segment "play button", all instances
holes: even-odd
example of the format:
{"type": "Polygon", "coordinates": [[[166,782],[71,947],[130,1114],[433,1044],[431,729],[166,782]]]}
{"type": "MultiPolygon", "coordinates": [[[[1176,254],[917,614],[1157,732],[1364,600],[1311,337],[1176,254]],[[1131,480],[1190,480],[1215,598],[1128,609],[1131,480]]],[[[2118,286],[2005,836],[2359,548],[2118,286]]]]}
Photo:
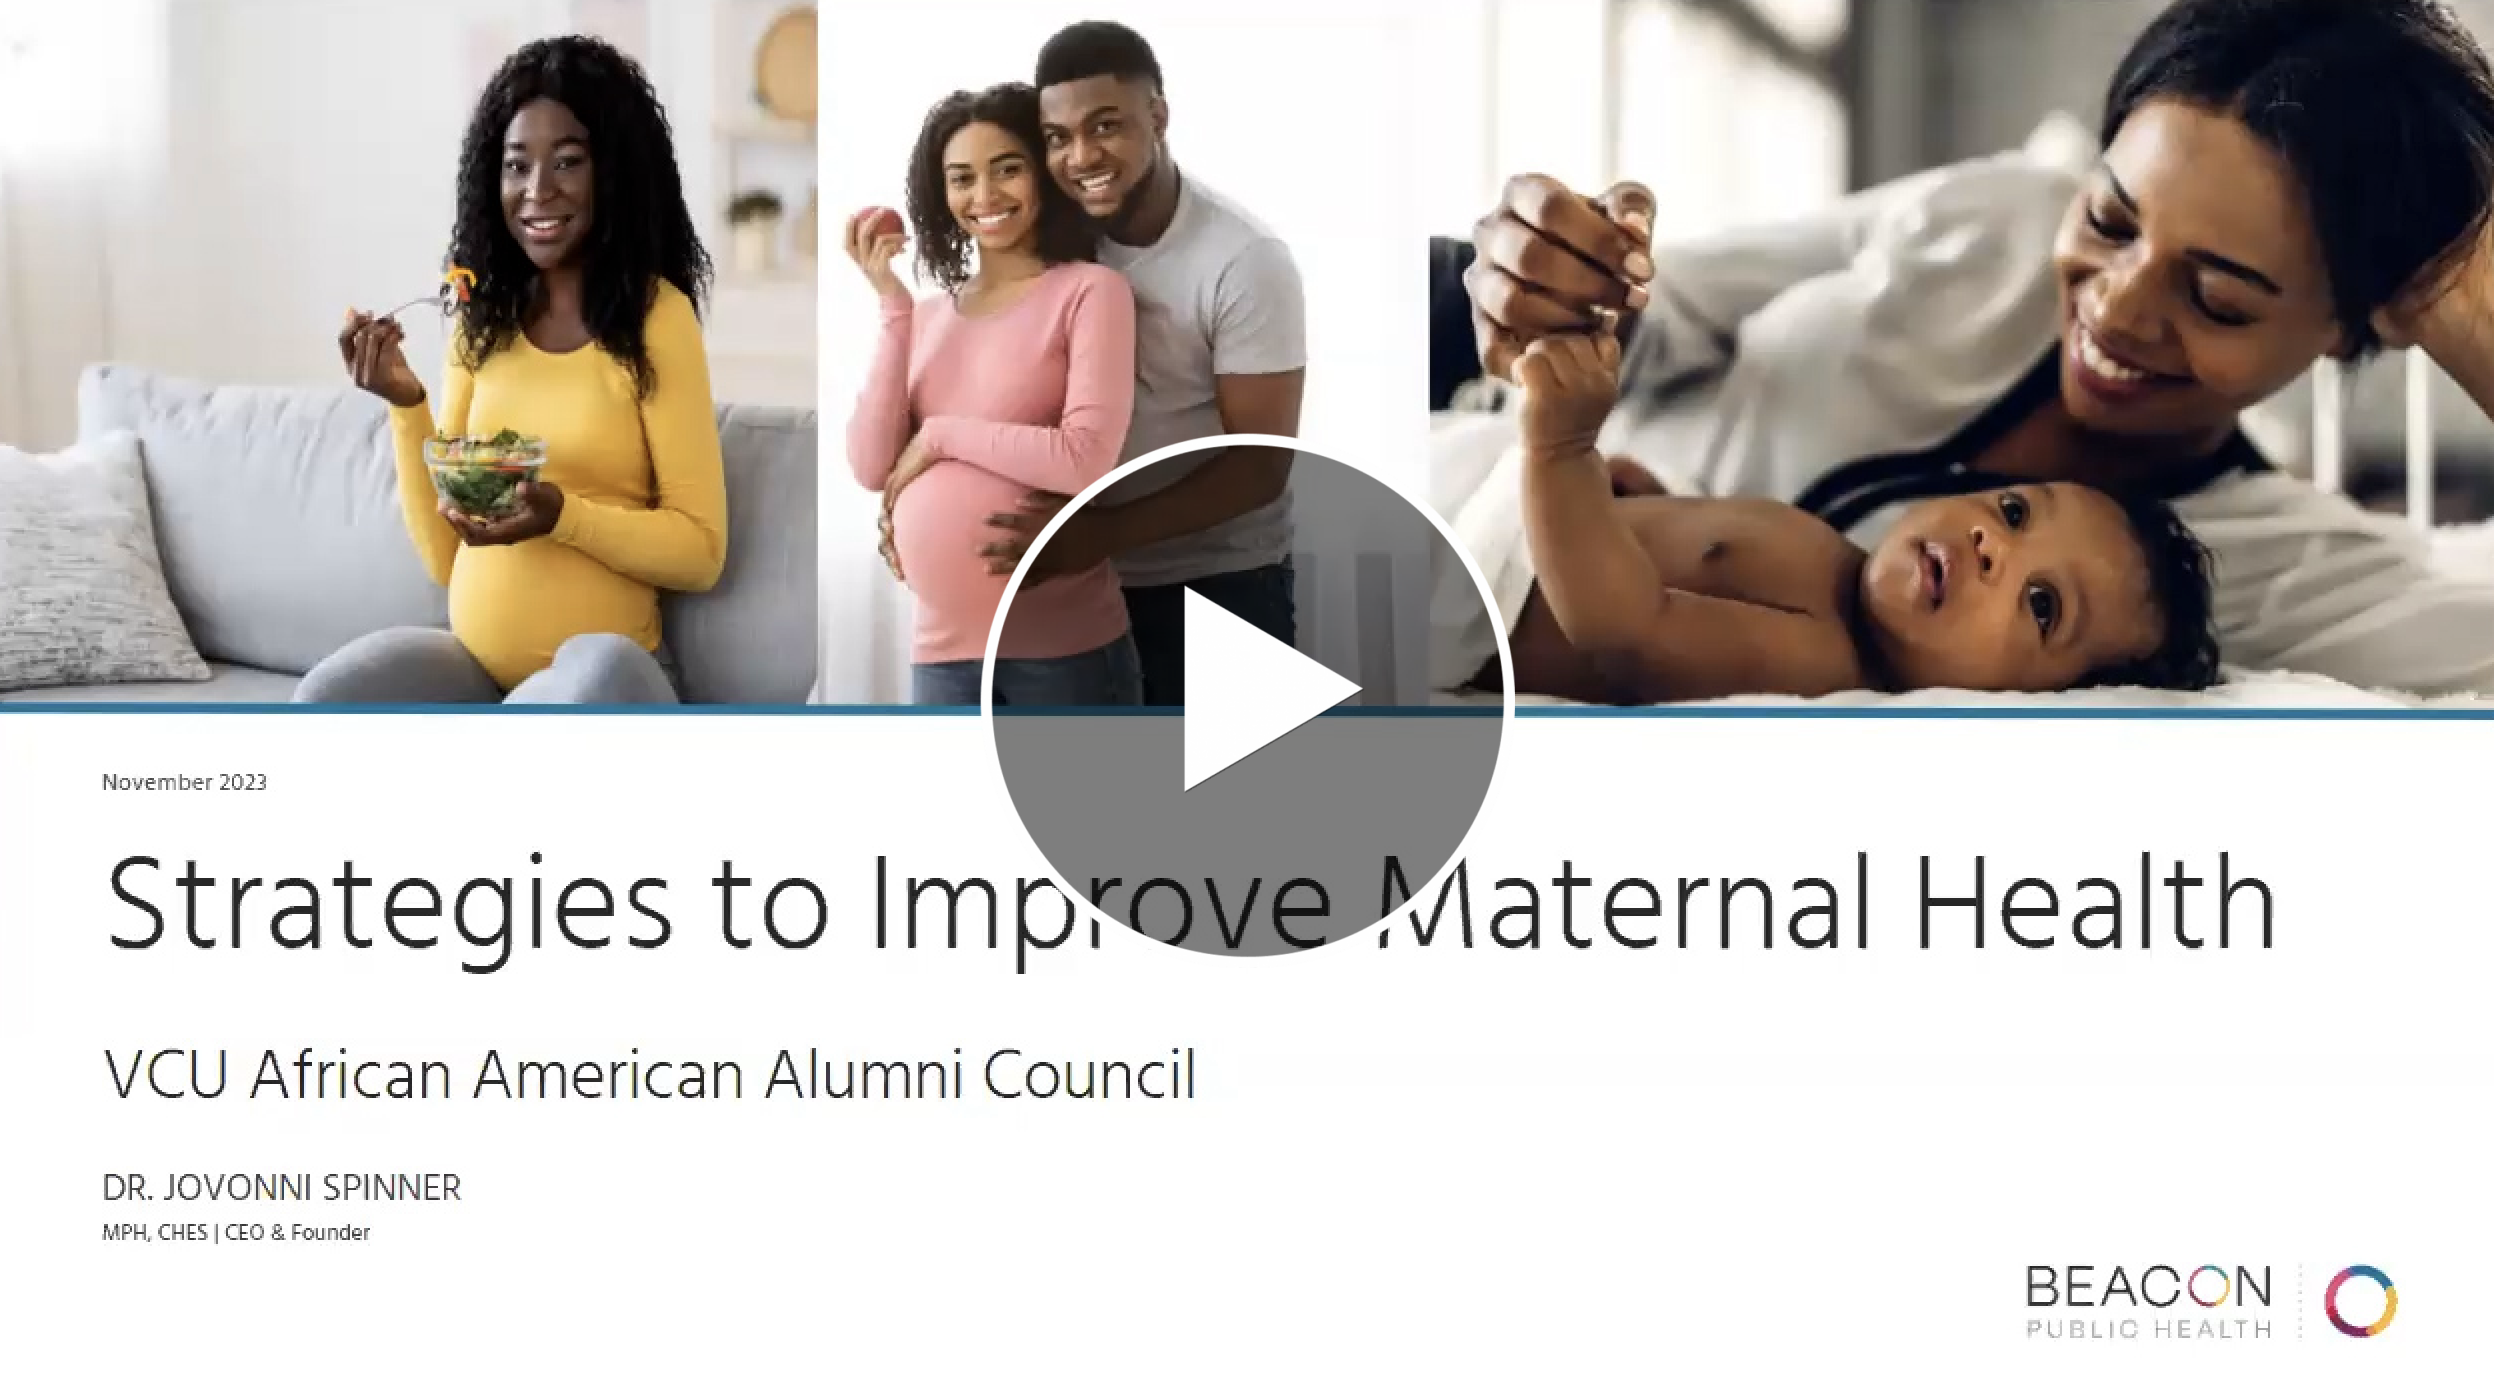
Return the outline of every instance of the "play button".
{"type": "Polygon", "coordinates": [[[1184,718],[1185,787],[1188,791],[1356,694],[1361,685],[1340,676],[1189,588],[1184,593],[1186,704],[1184,718]]]}
{"type": "Polygon", "coordinates": [[[1256,471],[1255,452],[1290,470],[1284,498],[1221,531],[1122,557],[1114,573],[1027,583],[1033,560],[1021,563],[991,634],[987,718],[1002,778],[1019,816],[1059,887],[1105,926],[1120,926],[1176,948],[1252,957],[1328,946],[1398,918],[1455,861],[1491,789],[1513,698],[1505,691],[1435,694],[1450,656],[1499,631],[1487,593],[1434,514],[1374,476],[1277,438],[1239,435],[1198,440],[1138,459],[1063,509],[1034,543],[1031,557],[1055,565],[1050,550],[1143,533],[1154,496],[1198,471],[1256,471]],[[1120,599],[1143,674],[1145,703],[1063,701],[1086,680],[1114,683],[1124,647],[1081,650],[1058,664],[1064,683],[1047,678],[1045,646],[1092,629],[1110,599],[1120,599]]]}

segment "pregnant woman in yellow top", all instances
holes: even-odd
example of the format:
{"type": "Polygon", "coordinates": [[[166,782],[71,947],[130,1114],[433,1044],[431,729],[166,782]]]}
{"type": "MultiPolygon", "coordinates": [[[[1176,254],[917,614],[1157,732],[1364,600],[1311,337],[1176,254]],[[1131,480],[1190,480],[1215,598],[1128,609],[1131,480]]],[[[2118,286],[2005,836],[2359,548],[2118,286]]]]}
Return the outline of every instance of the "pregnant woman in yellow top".
{"type": "Polygon", "coordinates": [[[727,531],[724,472],[697,306],[708,287],[711,265],[690,221],[664,112],[640,67],[606,44],[577,36],[531,43],[505,62],[480,99],[462,147],[451,261],[477,274],[470,298],[453,330],[438,415],[403,354],[398,323],[353,312],[339,342],[354,382],[389,402],[405,521],[427,573],[449,589],[450,632],[400,627],[358,639],[318,665],[298,687],[298,702],[675,704],[679,693],[663,657],[658,592],[708,590],[722,573],[727,531]],[[433,433],[490,437],[507,429],[544,441],[547,463],[510,518],[475,521],[438,502],[422,446],[433,433]]]}

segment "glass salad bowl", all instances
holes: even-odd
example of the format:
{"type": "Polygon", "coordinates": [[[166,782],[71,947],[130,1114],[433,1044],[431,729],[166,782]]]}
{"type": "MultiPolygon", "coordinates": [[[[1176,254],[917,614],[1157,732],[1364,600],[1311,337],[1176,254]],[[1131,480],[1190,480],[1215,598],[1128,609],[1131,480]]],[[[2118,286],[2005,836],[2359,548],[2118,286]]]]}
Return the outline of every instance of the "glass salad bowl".
{"type": "Polygon", "coordinates": [[[425,440],[424,459],[441,501],[463,514],[479,520],[499,519],[516,513],[520,506],[519,487],[538,479],[547,457],[544,441],[506,430],[490,438],[436,436],[425,440]]]}

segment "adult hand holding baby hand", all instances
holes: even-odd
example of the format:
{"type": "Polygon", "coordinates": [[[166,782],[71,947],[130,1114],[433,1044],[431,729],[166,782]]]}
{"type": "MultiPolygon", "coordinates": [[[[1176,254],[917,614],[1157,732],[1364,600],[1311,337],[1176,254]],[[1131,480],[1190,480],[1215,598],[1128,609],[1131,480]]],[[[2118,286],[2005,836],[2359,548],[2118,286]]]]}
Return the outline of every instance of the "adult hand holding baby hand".
{"type": "Polygon", "coordinates": [[[1518,417],[1521,442],[1529,457],[1552,459],[1595,453],[1598,437],[1617,400],[1620,347],[1615,336],[1602,334],[1548,336],[1534,342],[1518,358],[1514,372],[1522,393],[1518,417]]]}
{"type": "Polygon", "coordinates": [[[1513,381],[1515,363],[1527,346],[1547,335],[1609,330],[1624,337],[1651,298],[1648,285],[1655,272],[1650,245],[1655,198],[1645,186],[1623,182],[1590,201],[1548,176],[1524,175],[1508,181],[1498,207],[1474,226],[1475,257],[1463,279],[1473,305],[1476,340],[1486,373],[1513,381]]]}

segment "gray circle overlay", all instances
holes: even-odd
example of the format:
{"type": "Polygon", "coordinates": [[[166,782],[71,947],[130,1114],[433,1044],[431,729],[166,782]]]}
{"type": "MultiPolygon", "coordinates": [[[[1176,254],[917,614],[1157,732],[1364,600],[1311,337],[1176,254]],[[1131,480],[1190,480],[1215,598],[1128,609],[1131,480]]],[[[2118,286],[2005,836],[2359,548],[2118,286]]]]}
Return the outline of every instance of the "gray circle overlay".
{"type": "MultiPolygon", "coordinates": [[[[1430,513],[1367,472],[1294,446],[1287,502],[1295,604],[1289,623],[1274,623],[1251,604],[1229,610],[1247,622],[1285,626],[1295,648],[1363,690],[1187,791],[1185,784],[1185,704],[1088,710],[1018,708],[996,688],[1001,617],[988,651],[989,723],[1002,776],[1022,822],[1063,890],[1095,917],[1174,947],[1229,956],[1268,956],[1328,946],[1400,917],[1455,860],[1491,790],[1512,702],[1503,657],[1490,659],[1500,687],[1459,698],[1432,694],[1433,651],[1480,630],[1497,612],[1456,544],[1430,513]]],[[[1230,450],[1192,443],[1138,460],[1083,496],[1035,542],[1038,555],[1085,511],[1111,509],[1230,450]]],[[[1004,609],[1047,606],[1046,588],[1026,589],[1019,574],[1004,609]]],[[[1138,599],[1135,616],[1150,668],[1151,604],[1138,599]]],[[[1185,598],[1174,588],[1159,595],[1177,632],[1185,598]]],[[[1207,602],[1225,601],[1223,579],[1196,585],[1207,602]]],[[[1182,687],[1182,665],[1160,669],[1182,687]]]]}

